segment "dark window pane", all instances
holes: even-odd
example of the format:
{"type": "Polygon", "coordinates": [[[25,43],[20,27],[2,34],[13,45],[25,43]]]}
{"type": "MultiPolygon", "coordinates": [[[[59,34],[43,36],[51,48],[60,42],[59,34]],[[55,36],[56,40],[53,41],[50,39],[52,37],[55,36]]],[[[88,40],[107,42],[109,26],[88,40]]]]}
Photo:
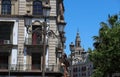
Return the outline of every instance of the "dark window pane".
{"type": "Polygon", "coordinates": [[[42,15],[43,11],[42,8],[42,2],[37,0],[33,2],[33,15],[42,15]]]}
{"type": "Polygon", "coordinates": [[[11,14],[11,1],[9,0],[2,0],[2,11],[1,11],[3,15],[11,14]]]}

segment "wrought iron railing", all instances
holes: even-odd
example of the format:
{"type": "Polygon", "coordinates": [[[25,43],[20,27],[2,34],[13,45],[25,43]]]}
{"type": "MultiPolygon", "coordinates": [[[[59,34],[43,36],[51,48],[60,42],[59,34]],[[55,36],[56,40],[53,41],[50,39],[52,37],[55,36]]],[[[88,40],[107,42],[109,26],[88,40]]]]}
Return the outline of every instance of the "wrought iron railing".
{"type": "Polygon", "coordinates": [[[0,39],[0,45],[11,44],[12,44],[10,40],[4,40],[0,39]]]}
{"type": "MultiPolygon", "coordinates": [[[[39,39],[34,40],[31,38],[26,38],[25,40],[25,44],[28,45],[43,45],[43,41],[38,38],[39,39]]],[[[49,42],[44,43],[47,45],[48,43],[49,42]]]]}
{"type": "Polygon", "coordinates": [[[8,69],[8,65],[4,64],[0,64],[0,68],[1,70],[4,69],[8,69]]]}
{"type": "MultiPolygon", "coordinates": [[[[0,64],[0,70],[5,70],[14,71],[33,71],[37,70],[38,71],[42,71],[41,66],[42,65],[36,64],[31,64],[33,65],[29,64],[0,64]],[[22,67],[22,70],[21,69],[22,67]]],[[[45,71],[50,72],[63,72],[62,68],[58,65],[45,65],[45,71]]]]}

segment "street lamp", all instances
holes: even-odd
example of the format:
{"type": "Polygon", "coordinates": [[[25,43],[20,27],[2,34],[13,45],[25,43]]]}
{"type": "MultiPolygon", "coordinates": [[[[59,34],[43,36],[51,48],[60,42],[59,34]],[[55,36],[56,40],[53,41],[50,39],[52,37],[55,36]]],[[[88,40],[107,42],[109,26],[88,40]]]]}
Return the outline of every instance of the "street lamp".
{"type": "Polygon", "coordinates": [[[57,48],[57,53],[56,53],[58,58],[60,59],[62,56],[62,49],[61,48],[57,48]]]}
{"type": "MultiPolygon", "coordinates": [[[[58,29],[60,36],[59,35],[60,39],[60,40],[62,44],[62,48],[63,48],[65,47],[63,47],[66,40],[66,36],[65,38],[64,33],[65,33],[64,30],[66,23],[64,22],[58,22],[57,26],[58,24],[58,29]]],[[[63,53],[63,49],[62,50],[63,53]]]]}
{"type": "MultiPolygon", "coordinates": [[[[75,46],[72,41],[70,45],[69,45],[71,53],[71,59],[72,59],[72,55],[73,56],[75,52],[74,53],[75,49],[75,46]]],[[[71,61],[72,61],[72,60],[71,60],[71,61]]]]}
{"type": "Polygon", "coordinates": [[[58,30],[60,34],[64,33],[64,29],[66,24],[65,22],[58,22],[58,30]]]}
{"type": "Polygon", "coordinates": [[[72,57],[74,53],[75,49],[75,46],[72,41],[70,45],[69,45],[71,53],[71,77],[72,77],[72,59],[73,61],[72,57]]]}
{"type": "Polygon", "coordinates": [[[69,44],[70,48],[70,50],[72,53],[75,49],[75,47],[72,41],[70,45],[69,44]]]}
{"type": "MultiPolygon", "coordinates": [[[[46,76],[45,75],[45,59],[46,45],[46,39],[47,31],[46,27],[47,29],[47,24],[46,20],[48,17],[50,13],[50,7],[43,7],[43,11],[44,21],[42,25],[43,27],[43,31],[41,32],[43,35],[43,52],[42,56],[43,54],[42,63],[42,77],[46,76]]],[[[24,18],[25,27],[28,29],[26,30],[28,34],[30,32],[29,29],[32,24],[32,16],[28,15],[25,15],[24,18]]]]}
{"type": "Polygon", "coordinates": [[[67,71],[66,73],[68,65],[68,60],[67,62],[66,57],[62,57],[66,55],[63,53],[64,51],[64,44],[66,40],[66,37],[63,35],[65,34],[64,30],[66,23],[62,20],[63,21],[59,21],[57,25],[58,25],[58,29],[60,37],[60,40],[62,44],[60,45],[62,45],[61,50],[62,53],[61,56],[60,60],[61,66],[65,67],[64,68],[64,77],[68,77],[65,75],[67,75],[67,71]]]}

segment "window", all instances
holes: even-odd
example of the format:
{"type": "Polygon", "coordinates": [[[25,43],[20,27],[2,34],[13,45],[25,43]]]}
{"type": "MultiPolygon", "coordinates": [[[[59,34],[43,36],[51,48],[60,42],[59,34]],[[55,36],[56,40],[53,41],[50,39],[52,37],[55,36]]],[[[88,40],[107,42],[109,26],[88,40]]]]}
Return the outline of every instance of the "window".
{"type": "Polygon", "coordinates": [[[82,68],[82,71],[86,71],[86,67],[84,65],[82,68]]]}
{"type": "Polygon", "coordinates": [[[86,76],[86,73],[82,73],[82,76],[86,76]]]}
{"type": "Polygon", "coordinates": [[[80,69],[81,69],[79,66],[79,71],[80,73],[80,69]]]}
{"type": "Polygon", "coordinates": [[[79,50],[79,56],[81,54],[79,50]]]}
{"type": "Polygon", "coordinates": [[[9,0],[2,0],[2,12],[1,10],[2,13],[0,14],[6,15],[11,14],[11,1],[9,0]]]}
{"type": "Polygon", "coordinates": [[[80,42],[78,42],[78,47],[80,47],[80,42]]]}
{"type": "Polygon", "coordinates": [[[37,0],[35,0],[33,3],[33,15],[42,15],[43,14],[42,3],[41,1],[37,0]]]}

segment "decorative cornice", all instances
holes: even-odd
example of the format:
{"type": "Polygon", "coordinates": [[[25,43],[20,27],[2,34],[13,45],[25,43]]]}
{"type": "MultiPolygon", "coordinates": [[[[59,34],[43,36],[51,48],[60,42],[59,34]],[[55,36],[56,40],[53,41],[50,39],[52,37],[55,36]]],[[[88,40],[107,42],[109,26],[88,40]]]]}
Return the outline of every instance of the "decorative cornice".
{"type": "MultiPolygon", "coordinates": [[[[0,17],[11,18],[24,18],[25,15],[0,15],[0,17]]],[[[45,18],[45,16],[39,15],[29,15],[33,17],[31,18],[45,18]]],[[[47,16],[46,18],[52,19],[53,18],[57,18],[57,16],[47,16]]]]}

